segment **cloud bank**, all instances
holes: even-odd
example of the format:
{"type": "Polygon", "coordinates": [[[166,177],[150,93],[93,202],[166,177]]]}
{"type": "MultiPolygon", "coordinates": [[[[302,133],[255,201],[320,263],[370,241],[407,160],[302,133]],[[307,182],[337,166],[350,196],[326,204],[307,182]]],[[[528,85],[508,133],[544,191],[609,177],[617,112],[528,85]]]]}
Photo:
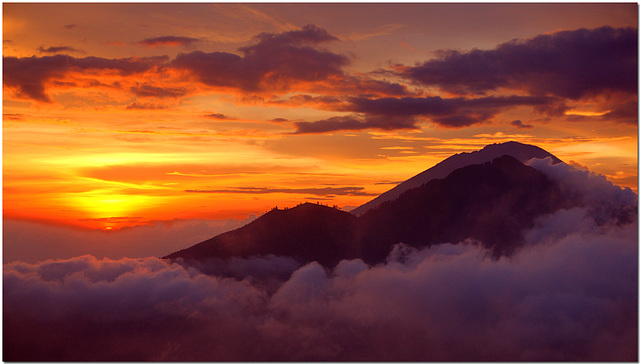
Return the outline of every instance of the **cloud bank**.
{"type": "Polygon", "coordinates": [[[530,162],[580,199],[581,206],[538,218],[534,227],[524,233],[529,244],[513,256],[497,260],[473,243],[448,244],[417,250],[398,244],[383,265],[369,266],[358,259],[343,261],[331,271],[314,262],[301,267],[293,258],[271,256],[211,261],[194,268],[153,258],[109,260],[87,256],[29,264],[18,262],[4,265],[4,360],[46,360],[277,361],[628,361],[637,360],[638,250],[637,197],[627,189],[619,188],[586,171],[538,160],[530,162]],[[620,219],[619,211],[627,211],[627,219],[620,219]]]}

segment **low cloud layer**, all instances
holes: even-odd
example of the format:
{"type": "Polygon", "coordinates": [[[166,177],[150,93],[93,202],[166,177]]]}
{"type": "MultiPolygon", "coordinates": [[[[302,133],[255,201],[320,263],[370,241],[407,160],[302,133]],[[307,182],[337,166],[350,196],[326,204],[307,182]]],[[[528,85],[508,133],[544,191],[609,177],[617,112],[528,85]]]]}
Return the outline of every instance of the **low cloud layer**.
{"type": "Polygon", "coordinates": [[[441,245],[416,251],[399,243],[384,264],[371,267],[359,260],[342,261],[332,272],[314,262],[301,267],[293,258],[270,256],[207,262],[196,268],[150,258],[111,260],[88,256],[30,264],[17,262],[4,265],[4,360],[72,360],[255,361],[259,360],[298,361],[314,360],[371,361],[632,361],[637,359],[638,252],[637,197],[631,192],[603,181],[601,177],[563,165],[554,166],[544,160],[530,162],[581,199],[581,206],[539,218],[534,227],[524,233],[529,244],[510,258],[492,259],[487,252],[471,243],[441,245]],[[626,211],[632,220],[621,220],[615,211],[626,211]]]}

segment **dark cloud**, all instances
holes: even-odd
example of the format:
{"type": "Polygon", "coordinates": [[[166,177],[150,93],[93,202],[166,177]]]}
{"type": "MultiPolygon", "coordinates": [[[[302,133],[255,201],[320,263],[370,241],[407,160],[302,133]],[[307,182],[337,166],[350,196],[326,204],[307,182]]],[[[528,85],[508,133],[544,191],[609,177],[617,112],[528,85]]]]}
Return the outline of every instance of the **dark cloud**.
{"type": "Polygon", "coordinates": [[[53,54],[60,53],[69,52],[84,53],[84,51],[68,46],[49,47],[47,48],[40,46],[38,49],[40,53],[49,53],[53,54]]]}
{"type": "Polygon", "coordinates": [[[25,115],[23,114],[16,114],[4,113],[3,116],[3,120],[13,120],[15,121],[24,120],[25,115]]]}
{"type": "Polygon", "coordinates": [[[128,110],[159,110],[166,109],[169,107],[166,105],[156,103],[144,102],[134,102],[126,106],[127,111],[128,110]]]}
{"type": "Polygon", "coordinates": [[[289,31],[277,34],[271,33],[262,33],[256,36],[256,38],[260,43],[265,44],[288,45],[311,44],[316,44],[340,40],[334,36],[329,34],[326,30],[309,23],[308,25],[303,26],[301,30],[289,31]]]}
{"type": "Polygon", "coordinates": [[[346,195],[349,196],[375,196],[375,194],[369,193],[364,191],[364,187],[335,187],[313,188],[274,188],[252,187],[239,187],[231,189],[205,190],[187,190],[184,192],[201,193],[230,193],[253,194],[287,193],[300,194],[309,194],[321,196],[346,195]]]}
{"type": "Polygon", "coordinates": [[[93,57],[77,58],[65,55],[19,58],[15,57],[3,57],[3,80],[5,85],[16,90],[21,96],[42,102],[52,102],[45,90],[45,86],[49,81],[64,79],[69,72],[85,72],[91,70],[117,70],[121,76],[127,76],[144,72],[167,61],[167,57],[128,58],[112,59],[93,57]]]}
{"type": "Polygon", "coordinates": [[[199,39],[195,38],[180,36],[160,36],[162,37],[150,38],[139,41],[138,44],[149,47],[181,47],[190,46],[200,41],[199,39]]]}
{"type": "Polygon", "coordinates": [[[273,118],[275,119],[270,119],[269,121],[281,123],[279,122],[285,122],[289,121],[288,119],[284,118],[273,118]]]}
{"type": "Polygon", "coordinates": [[[338,39],[329,35],[325,30],[309,25],[298,31],[292,31],[279,34],[273,34],[263,33],[256,38],[260,41],[257,44],[240,48],[243,56],[222,52],[207,53],[199,51],[178,55],[172,63],[172,67],[191,71],[205,84],[216,87],[227,87],[252,92],[268,90],[287,90],[293,84],[297,82],[313,82],[324,81],[332,77],[342,77],[343,73],[341,68],[348,64],[348,59],[344,56],[326,51],[319,50],[310,46],[319,43],[338,39]]]}
{"type": "Polygon", "coordinates": [[[186,94],[186,90],[182,88],[171,88],[157,87],[145,84],[131,87],[131,91],[138,97],[145,97],[168,98],[176,98],[184,96],[186,94]]]}
{"type": "Polygon", "coordinates": [[[474,50],[465,52],[452,50],[440,51],[440,57],[414,67],[407,67],[399,73],[404,77],[426,85],[435,85],[447,91],[464,94],[469,93],[482,93],[504,87],[519,90],[523,89],[535,95],[552,95],[575,100],[612,91],[618,91],[631,94],[637,94],[637,29],[603,27],[596,29],[581,29],[537,36],[526,40],[515,40],[502,44],[491,50],[474,50]]]}
{"type": "Polygon", "coordinates": [[[605,114],[600,117],[604,120],[617,120],[615,121],[631,124],[638,124],[638,98],[632,98],[632,99],[617,101],[617,100],[611,103],[611,111],[605,114]]]}
{"type": "Polygon", "coordinates": [[[490,121],[499,113],[509,108],[520,106],[531,106],[540,112],[555,112],[562,103],[557,98],[542,96],[511,96],[492,96],[473,98],[444,98],[437,96],[424,97],[378,98],[353,97],[342,103],[333,103],[326,105],[327,108],[339,111],[348,111],[355,112],[364,116],[355,115],[335,117],[314,122],[295,122],[296,134],[322,133],[343,130],[379,129],[384,130],[417,129],[417,117],[427,117],[440,126],[455,128],[465,127],[490,121]]]}
{"type": "Polygon", "coordinates": [[[224,114],[218,113],[212,113],[214,114],[210,114],[204,115],[205,117],[219,120],[236,120],[237,118],[229,116],[224,114]]]}
{"type": "Polygon", "coordinates": [[[337,116],[322,120],[311,122],[294,122],[296,129],[295,134],[311,134],[324,133],[345,130],[349,130],[354,131],[368,129],[393,130],[404,129],[417,129],[416,122],[414,118],[410,116],[379,116],[375,115],[364,117],[365,118],[355,115],[348,116],[337,116]]]}
{"type": "Polygon", "coordinates": [[[512,120],[510,124],[515,127],[517,128],[524,129],[532,129],[533,127],[534,126],[529,124],[525,124],[520,120],[512,120]]]}
{"type": "Polygon", "coordinates": [[[73,29],[78,25],[76,24],[66,24],[68,25],[64,25],[64,28],[69,30],[73,29]]]}

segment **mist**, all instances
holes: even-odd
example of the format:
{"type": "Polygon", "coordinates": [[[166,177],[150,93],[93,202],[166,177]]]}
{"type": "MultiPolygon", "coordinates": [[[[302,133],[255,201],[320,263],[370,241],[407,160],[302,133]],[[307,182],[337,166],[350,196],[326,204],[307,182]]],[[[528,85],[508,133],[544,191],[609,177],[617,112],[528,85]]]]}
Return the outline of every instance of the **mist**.
{"type": "Polygon", "coordinates": [[[160,257],[177,250],[185,248],[214,236],[240,227],[254,220],[256,216],[252,215],[244,220],[210,220],[198,219],[155,221],[148,224],[107,231],[59,225],[35,221],[12,219],[3,219],[3,263],[18,261],[34,263],[48,259],[65,259],[87,254],[102,258],[120,259],[125,257],[138,258],[153,256],[160,257]]]}

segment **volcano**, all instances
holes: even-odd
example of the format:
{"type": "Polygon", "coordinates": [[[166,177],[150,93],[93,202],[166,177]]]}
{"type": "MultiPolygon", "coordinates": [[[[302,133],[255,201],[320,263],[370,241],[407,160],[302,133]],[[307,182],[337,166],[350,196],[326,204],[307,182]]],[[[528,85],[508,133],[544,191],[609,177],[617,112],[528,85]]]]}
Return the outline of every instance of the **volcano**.
{"type": "Polygon", "coordinates": [[[396,244],[400,243],[417,248],[438,244],[468,242],[481,245],[495,257],[513,254],[523,244],[522,231],[532,227],[537,217],[571,206],[575,202],[562,194],[560,189],[541,172],[522,163],[533,158],[551,158],[553,163],[562,163],[558,158],[535,146],[512,142],[490,145],[476,152],[457,154],[404,182],[350,213],[318,204],[305,203],[289,209],[273,209],[244,227],[219,235],[188,248],[170,254],[162,258],[172,260],[181,259],[187,263],[215,258],[223,259],[270,255],[291,257],[302,263],[315,261],[327,267],[333,267],[344,259],[361,259],[369,264],[382,263],[396,244]]]}

